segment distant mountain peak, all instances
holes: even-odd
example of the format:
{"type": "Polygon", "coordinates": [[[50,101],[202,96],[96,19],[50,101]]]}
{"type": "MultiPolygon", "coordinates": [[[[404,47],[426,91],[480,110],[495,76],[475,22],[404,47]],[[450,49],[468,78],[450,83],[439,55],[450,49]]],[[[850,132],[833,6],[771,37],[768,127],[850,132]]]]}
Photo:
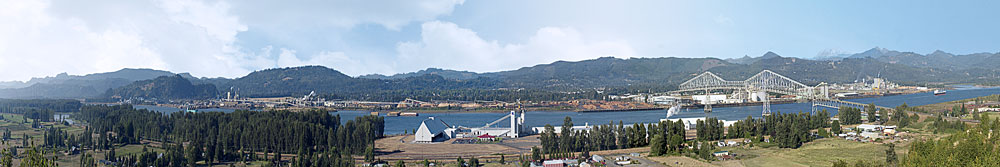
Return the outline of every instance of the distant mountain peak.
{"type": "Polygon", "coordinates": [[[873,48],[868,50],[864,52],[851,55],[849,58],[864,58],[866,57],[877,58],[885,56],[893,56],[898,55],[903,53],[897,51],[891,50],[884,48],[879,47],[875,47],[873,48]]]}
{"type": "Polygon", "coordinates": [[[929,54],[928,55],[928,56],[932,55],[939,56],[953,56],[953,54],[939,50],[935,50],[935,51],[929,54]]]}
{"type": "Polygon", "coordinates": [[[867,53],[883,53],[883,54],[889,51],[888,49],[879,47],[875,47],[867,51],[865,52],[867,53]]]}
{"type": "Polygon", "coordinates": [[[758,61],[768,59],[777,58],[781,58],[783,57],[771,51],[766,52],[766,53],[759,57],[751,57],[747,55],[744,55],[743,57],[735,59],[729,58],[731,59],[726,59],[724,60],[731,63],[740,64],[751,64],[758,61]]]}
{"type": "Polygon", "coordinates": [[[890,50],[886,48],[882,48],[877,46],[869,50],[869,51],[873,52],[884,53],[882,54],[890,52],[892,50],[890,50]]]}
{"type": "Polygon", "coordinates": [[[781,56],[771,51],[766,52],[764,55],[763,55],[760,57],[766,59],[778,57],[782,57],[781,56]]]}

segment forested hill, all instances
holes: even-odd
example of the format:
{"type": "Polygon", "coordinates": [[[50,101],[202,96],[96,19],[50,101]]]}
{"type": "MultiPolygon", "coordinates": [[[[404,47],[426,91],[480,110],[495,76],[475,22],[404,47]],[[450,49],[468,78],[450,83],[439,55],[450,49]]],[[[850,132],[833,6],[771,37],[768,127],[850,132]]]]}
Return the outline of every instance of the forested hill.
{"type": "Polygon", "coordinates": [[[341,96],[350,96],[371,94],[388,91],[413,91],[436,90],[471,89],[485,89],[498,88],[500,82],[489,78],[480,78],[461,80],[446,79],[438,75],[423,75],[391,80],[356,78],[345,75],[336,70],[320,66],[305,66],[301,67],[280,68],[257,71],[222,85],[223,91],[227,91],[231,88],[242,96],[260,97],[275,96],[291,96],[304,95],[314,91],[321,94],[331,94],[341,96]]]}
{"type": "Polygon", "coordinates": [[[436,68],[430,68],[414,72],[399,74],[388,76],[377,74],[372,74],[359,76],[359,78],[378,79],[402,79],[411,77],[415,77],[425,75],[436,75],[441,76],[447,79],[460,80],[474,79],[481,76],[480,74],[472,72],[464,71],[451,70],[436,68]]]}
{"type": "Polygon", "coordinates": [[[6,82],[8,86],[0,88],[22,88],[37,84],[60,84],[69,83],[67,84],[77,83],[80,81],[92,81],[111,80],[111,79],[128,81],[127,84],[133,81],[151,79],[161,76],[172,75],[174,74],[168,71],[148,69],[138,69],[126,68],[117,71],[102,73],[98,73],[83,75],[70,75],[66,73],[62,73],[52,77],[33,78],[29,81],[23,82],[11,81],[13,82],[6,82]]]}
{"type": "Polygon", "coordinates": [[[861,53],[850,55],[849,58],[866,58],[870,57],[883,62],[897,64],[901,64],[918,67],[925,67],[949,70],[982,69],[995,69],[1000,67],[1000,53],[976,53],[960,55],[954,54],[939,50],[926,54],[922,54],[911,52],[903,52],[877,47],[861,53]]]}
{"type": "Polygon", "coordinates": [[[107,97],[127,99],[137,98],[150,99],[201,99],[214,98],[218,93],[215,86],[211,84],[193,84],[187,79],[179,75],[175,75],[171,76],[163,76],[150,80],[144,80],[135,82],[131,84],[110,90],[106,94],[107,97]]]}
{"type": "Polygon", "coordinates": [[[167,76],[180,75],[192,82],[196,84],[210,83],[218,85],[229,81],[229,79],[221,78],[196,78],[186,73],[175,74],[171,72],[167,71],[148,69],[134,69],[126,68],[120,70],[111,72],[82,75],[71,75],[64,73],[52,77],[34,78],[25,82],[16,81],[4,82],[0,85],[0,98],[20,98],[24,99],[33,98],[50,98],[54,99],[67,98],[91,98],[103,96],[106,91],[130,84],[136,81],[153,79],[162,76],[167,76]]]}
{"type": "Polygon", "coordinates": [[[736,65],[714,58],[640,58],[622,59],[605,57],[596,59],[573,62],[565,61],[559,61],[549,64],[544,64],[528,67],[524,67],[516,70],[486,73],[477,73],[461,71],[437,69],[433,68],[412,73],[399,74],[390,76],[372,75],[361,76],[365,78],[377,78],[395,80],[424,75],[438,75],[450,80],[466,80],[480,78],[489,78],[501,81],[502,87],[515,88],[572,90],[577,89],[609,87],[618,87],[632,85],[674,85],[696,73],[719,66],[736,65]]]}

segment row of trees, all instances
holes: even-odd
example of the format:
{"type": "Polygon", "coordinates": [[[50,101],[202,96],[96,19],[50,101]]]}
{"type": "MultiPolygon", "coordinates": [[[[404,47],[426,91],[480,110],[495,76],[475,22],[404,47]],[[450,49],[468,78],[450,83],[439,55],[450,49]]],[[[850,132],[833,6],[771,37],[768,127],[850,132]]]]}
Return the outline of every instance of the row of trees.
{"type": "Polygon", "coordinates": [[[712,118],[708,118],[703,121],[698,119],[696,122],[696,131],[698,139],[701,140],[706,141],[723,139],[724,129],[723,125],[724,123],[713,116],[712,118]]]}
{"type": "Polygon", "coordinates": [[[906,111],[910,111],[914,109],[910,107],[905,103],[904,104],[897,106],[893,113],[888,121],[885,121],[888,123],[897,125],[899,129],[900,128],[906,127],[913,123],[917,122],[919,120],[919,116],[915,114],[910,115],[906,113],[906,111]]]}
{"type": "Polygon", "coordinates": [[[57,112],[77,112],[82,105],[79,101],[75,100],[45,99],[32,99],[28,100],[22,99],[0,99],[0,113],[19,114],[24,116],[24,118],[42,121],[53,121],[53,115],[57,112]]]}
{"type": "MultiPolygon", "coordinates": [[[[264,153],[277,157],[271,160],[280,163],[280,154],[299,154],[296,164],[342,164],[352,162],[349,155],[373,154],[371,150],[376,139],[382,137],[384,130],[384,118],[377,116],[362,116],[341,124],[339,115],[333,116],[326,111],[319,110],[298,112],[278,111],[263,112],[247,111],[236,111],[231,113],[211,112],[195,113],[179,112],[168,115],[146,110],[136,110],[127,105],[112,106],[94,105],[84,107],[77,117],[91,124],[91,130],[100,136],[108,135],[106,140],[113,144],[135,144],[142,140],[150,140],[168,143],[189,143],[175,147],[182,147],[185,159],[177,162],[202,161],[210,163],[236,161],[248,153],[264,153]]],[[[133,159],[142,160],[141,155],[133,159]]]]}
{"type": "MultiPolygon", "coordinates": [[[[640,147],[646,146],[650,144],[652,138],[658,142],[662,142],[664,149],[671,150],[679,150],[684,142],[684,138],[685,128],[683,122],[677,122],[665,121],[658,124],[650,124],[646,125],[640,124],[624,125],[620,120],[617,125],[613,123],[595,126],[590,131],[580,131],[572,130],[573,123],[571,117],[566,117],[559,133],[555,134],[555,128],[550,125],[546,125],[545,129],[540,138],[542,148],[536,151],[540,153],[548,154],[550,158],[562,158],[572,156],[571,152],[587,152],[591,151],[640,147]]],[[[539,160],[540,156],[537,157],[533,156],[533,160],[539,160]]]]}
{"type": "Polygon", "coordinates": [[[83,106],[80,101],[68,99],[0,99],[0,113],[5,113],[24,114],[19,111],[23,111],[27,109],[38,109],[51,110],[55,112],[75,112],[79,111],[80,107],[83,106]]]}
{"type": "Polygon", "coordinates": [[[838,109],[838,113],[839,119],[841,123],[846,125],[853,124],[859,124],[863,122],[861,118],[861,110],[857,108],[848,107],[844,106],[842,106],[838,109]]]}
{"type": "Polygon", "coordinates": [[[822,110],[813,114],[799,112],[798,114],[792,113],[783,114],[779,112],[756,119],[748,116],[746,119],[737,121],[730,126],[728,132],[727,138],[739,138],[758,139],[764,136],[771,136],[772,142],[781,147],[790,148],[796,148],[805,142],[811,141],[813,138],[809,130],[831,127],[829,114],[826,110],[822,110]]]}

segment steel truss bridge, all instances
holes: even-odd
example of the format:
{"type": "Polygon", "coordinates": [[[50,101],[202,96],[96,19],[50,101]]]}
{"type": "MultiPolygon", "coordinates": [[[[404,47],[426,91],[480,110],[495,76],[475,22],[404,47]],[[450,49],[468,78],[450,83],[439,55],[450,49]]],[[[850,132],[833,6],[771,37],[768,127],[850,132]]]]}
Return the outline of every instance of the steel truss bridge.
{"type": "MultiPolygon", "coordinates": [[[[813,99],[812,102],[812,111],[814,112],[819,110],[819,108],[818,107],[837,108],[844,106],[848,107],[857,108],[864,110],[869,106],[866,104],[855,102],[846,101],[833,99],[813,99]]],[[[876,105],[875,108],[878,110],[894,110],[894,108],[890,108],[876,105]]]]}
{"type": "MultiPolygon", "coordinates": [[[[705,92],[706,96],[714,90],[732,90],[749,93],[754,92],[762,92],[789,95],[794,95],[809,100],[813,102],[813,112],[818,107],[823,107],[838,108],[841,106],[846,106],[858,108],[865,108],[864,104],[835,99],[828,97],[828,89],[824,83],[816,86],[808,86],[799,82],[769,70],[764,70],[744,80],[740,81],[730,81],[723,79],[711,72],[705,72],[696,76],[693,78],[684,82],[679,85],[679,90],[668,92],[674,94],[686,92],[705,92]]],[[[764,106],[762,113],[766,115],[770,113],[769,101],[766,95],[760,96],[764,106]]],[[[711,111],[711,103],[709,99],[709,104],[705,104],[706,112],[711,111]]],[[[879,109],[886,109],[890,110],[893,108],[881,107],[876,107],[879,109]]]]}

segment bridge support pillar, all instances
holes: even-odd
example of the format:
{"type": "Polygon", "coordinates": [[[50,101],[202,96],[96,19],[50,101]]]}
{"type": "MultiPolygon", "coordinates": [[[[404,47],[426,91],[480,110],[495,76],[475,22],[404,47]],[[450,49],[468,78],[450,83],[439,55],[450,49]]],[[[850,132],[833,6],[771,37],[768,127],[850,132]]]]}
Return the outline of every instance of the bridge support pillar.
{"type": "Polygon", "coordinates": [[[706,89],[706,98],[704,106],[705,106],[704,112],[708,113],[712,112],[712,108],[711,104],[714,103],[711,101],[713,101],[711,97],[710,89],[706,89]]]}

